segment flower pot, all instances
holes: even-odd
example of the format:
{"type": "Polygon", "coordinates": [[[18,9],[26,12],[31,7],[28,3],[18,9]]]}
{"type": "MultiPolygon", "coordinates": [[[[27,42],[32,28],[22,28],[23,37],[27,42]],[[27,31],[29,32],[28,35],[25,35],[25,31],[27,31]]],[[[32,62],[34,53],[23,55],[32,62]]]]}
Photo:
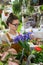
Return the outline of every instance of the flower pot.
{"type": "Polygon", "coordinates": [[[5,12],[5,16],[8,16],[8,12],[5,12]]]}
{"type": "Polygon", "coordinates": [[[2,14],[2,10],[0,8],[0,14],[2,14]]]}

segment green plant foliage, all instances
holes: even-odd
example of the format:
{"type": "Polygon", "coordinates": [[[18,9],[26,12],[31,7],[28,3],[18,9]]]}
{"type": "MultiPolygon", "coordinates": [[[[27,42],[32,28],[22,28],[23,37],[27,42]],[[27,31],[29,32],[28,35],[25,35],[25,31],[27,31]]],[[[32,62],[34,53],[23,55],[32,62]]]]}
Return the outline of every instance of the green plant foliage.
{"type": "Polygon", "coordinates": [[[29,45],[27,41],[21,42],[23,41],[19,41],[19,45],[20,44],[23,49],[24,47],[25,52],[27,55],[30,53],[30,49],[29,45]],[[27,53],[28,53],[28,54],[27,54],[27,53]]]}
{"type": "Polygon", "coordinates": [[[0,60],[0,65],[5,65],[1,62],[0,60]]]}
{"type": "Polygon", "coordinates": [[[23,0],[19,0],[19,3],[22,5],[23,0]]]}
{"type": "Polygon", "coordinates": [[[13,3],[13,6],[12,6],[14,14],[18,14],[21,10],[21,4],[17,1],[19,0],[15,0],[13,3]]]}
{"type": "Polygon", "coordinates": [[[43,11],[43,5],[41,5],[40,8],[41,11],[43,11]]]}
{"type": "Polygon", "coordinates": [[[34,7],[32,6],[31,7],[30,5],[29,10],[31,13],[34,11],[34,7]]]}
{"type": "Polygon", "coordinates": [[[6,65],[8,65],[8,63],[3,64],[6,65]]]}
{"type": "Polygon", "coordinates": [[[34,56],[35,54],[34,63],[37,63],[35,64],[42,62],[43,64],[43,50],[43,46],[40,46],[40,47],[42,50],[40,51],[33,50],[32,53],[34,56]]]}
{"type": "Polygon", "coordinates": [[[38,63],[42,62],[43,64],[43,51],[41,52],[37,52],[34,54],[36,58],[34,59],[34,63],[38,63]]]}
{"type": "Polygon", "coordinates": [[[1,25],[4,25],[5,28],[7,28],[7,24],[3,21],[1,21],[1,25]]]}
{"type": "Polygon", "coordinates": [[[22,23],[20,23],[20,25],[18,27],[17,32],[20,32],[22,25],[22,23]]]}
{"type": "Polygon", "coordinates": [[[28,1],[30,0],[25,0],[26,7],[28,5],[28,1]]]}
{"type": "Polygon", "coordinates": [[[26,0],[22,1],[24,0],[19,0],[19,3],[18,0],[15,0],[13,3],[12,7],[14,14],[19,14],[21,11],[21,6],[25,4],[27,8],[29,4],[27,4],[31,1],[30,0],[26,0]]]}

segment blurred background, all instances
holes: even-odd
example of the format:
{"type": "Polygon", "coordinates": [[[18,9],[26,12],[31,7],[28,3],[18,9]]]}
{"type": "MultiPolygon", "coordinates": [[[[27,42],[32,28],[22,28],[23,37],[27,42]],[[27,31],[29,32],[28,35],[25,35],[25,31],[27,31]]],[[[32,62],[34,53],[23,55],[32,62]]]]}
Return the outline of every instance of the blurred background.
{"type": "Polygon", "coordinates": [[[20,31],[22,29],[28,29],[30,27],[34,28],[43,27],[43,0],[0,0],[0,30],[6,29],[7,28],[6,21],[10,13],[12,12],[16,15],[18,16],[19,20],[21,25],[19,26],[18,31],[20,31]]]}

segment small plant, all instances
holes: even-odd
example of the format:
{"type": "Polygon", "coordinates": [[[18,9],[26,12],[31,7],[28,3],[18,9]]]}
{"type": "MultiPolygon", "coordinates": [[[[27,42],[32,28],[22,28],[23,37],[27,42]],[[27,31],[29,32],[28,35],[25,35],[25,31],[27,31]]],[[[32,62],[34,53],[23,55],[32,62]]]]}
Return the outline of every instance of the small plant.
{"type": "Polygon", "coordinates": [[[42,62],[43,64],[43,49],[40,47],[35,47],[33,51],[32,52],[33,55],[35,55],[34,62],[34,63],[38,63],[42,62]]]}

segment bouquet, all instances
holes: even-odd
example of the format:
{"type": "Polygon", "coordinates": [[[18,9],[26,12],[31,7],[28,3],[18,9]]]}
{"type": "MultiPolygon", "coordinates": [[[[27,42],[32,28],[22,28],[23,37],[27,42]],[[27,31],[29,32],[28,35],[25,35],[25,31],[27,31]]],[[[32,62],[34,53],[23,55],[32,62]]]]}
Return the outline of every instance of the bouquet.
{"type": "Polygon", "coordinates": [[[31,36],[32,33],[30,32],[28,33],[24,33],[23,35],[19,35],[15,38],[13,39],[14,45],[18,45],[16,46],[17,50],[16,48],[17,52],[19,49],[18,56],[16,58],[20,60],[21,64],[24,59],[26,61],[31,52],[30,47],[28,43],[32,37],[31,36]],[[18,46],[19,43],[19,48],[17,48],[18,46]],[[20,49],[20,47],[21,47],[21,48],[20,49]]]}

